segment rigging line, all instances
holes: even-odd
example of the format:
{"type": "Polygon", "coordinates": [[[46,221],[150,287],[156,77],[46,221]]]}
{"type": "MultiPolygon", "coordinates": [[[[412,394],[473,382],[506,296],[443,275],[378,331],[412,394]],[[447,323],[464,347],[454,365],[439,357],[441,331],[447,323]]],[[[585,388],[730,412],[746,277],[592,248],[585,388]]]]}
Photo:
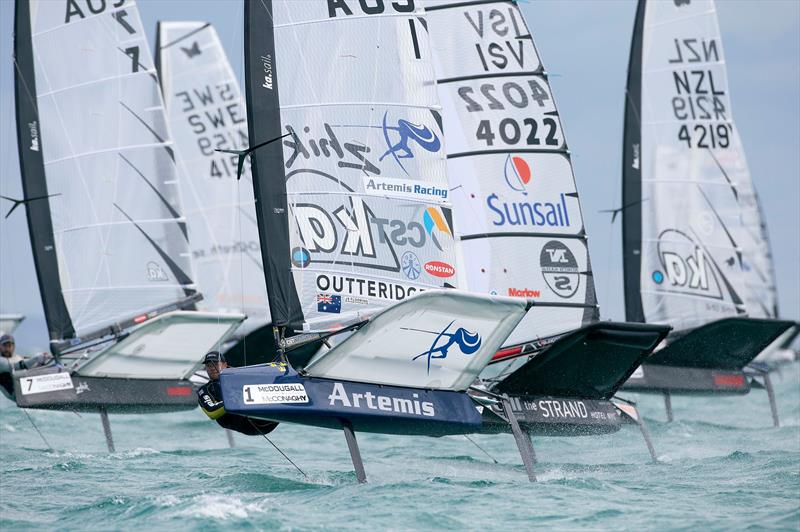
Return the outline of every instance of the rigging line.
{"type": "Polygon", "coordinates": [[[708,152],[711,156],[717,166],[728,183],[737,202],[739,201],[738,191],[735,185],[726,172],[717,158],[713,152],[710,148],[706,148],[708,152]]]}
{"type": "Polygon", "coordinates": [[[280,449],[266,434],[264,434],[252,420],[253,419],[248,418],[248,422],[274,447],[288,462],[292,465],[308,480],[310,480],[307,474],[280,449]]]}
{"type": "Polygon", "coordinates": [[[0,198],[8,200],[13,202],[14,204],[8,212],[4,218],[7,219],[16,208],[21,205],[37,200],[44,199],[56,196],[60,196],[62,193],[56,193],[43,196],[31,197],[33,198],[16,199],[6,196],[0,195],[0,198]]]}
{"type": "Polygon", "coordinates": [[[26,409],[21,409],[28,419],[32,426],[39,435],[47,447],[52,451],[54,450],[53,448],[46,439],[43,434],[39,429],[26,409]]]}
{"type": "Polygon", "coordinates": [[[481,446],[466,434],[464,434],[464,437],[490,458],[495,464],[499,464],[498,460],[497,460],[481,446]]]}
{"type": "Polygon", "coordinates": [[[165,49],[172,46],[199,32],[203,30],[211,25],[211,23],[205,23],[204,25],[191,31],[184,35],[161,47],[161,49],[165,49]]]}

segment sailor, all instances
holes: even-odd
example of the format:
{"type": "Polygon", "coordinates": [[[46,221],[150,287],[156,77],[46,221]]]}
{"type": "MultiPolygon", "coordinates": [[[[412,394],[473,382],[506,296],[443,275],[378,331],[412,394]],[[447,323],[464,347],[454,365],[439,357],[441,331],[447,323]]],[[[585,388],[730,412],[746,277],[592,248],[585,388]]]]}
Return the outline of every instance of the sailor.
{"type": "Polygon", "coordinates": [[[15,353],[15,340],[13,336],[9,334],[2,334],[0,337],[0,390],[8,399],[15,400],[12,375],[14,371],[31,369],[48,363],[52,357],[47,353],[41,353],[26,359],[15,353]]]}
{"type": "Polygon", "coordinates": [[[279,423],[253,419],[243,416],[225,412],[219,380],[220,372],[228,367],[225,356],[217,351],[211,351],[205,355],[203,361],[210,380],[198,390],[198,402],[204,413],[224,428],[232,430],[248,435],[264,435],[272,431],[277,427],[279,423]]]}

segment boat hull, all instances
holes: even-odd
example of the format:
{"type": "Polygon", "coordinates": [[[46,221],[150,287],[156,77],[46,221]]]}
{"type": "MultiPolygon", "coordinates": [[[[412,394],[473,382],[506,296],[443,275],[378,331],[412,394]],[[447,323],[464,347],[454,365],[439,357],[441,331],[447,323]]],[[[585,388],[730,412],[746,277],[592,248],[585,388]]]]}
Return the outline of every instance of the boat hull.
{"type": "Polygon", "coordinates": [[[479,432],[481,425],[481,418],[475,403],[466,393],[381,385],[331,379],[307,377],[280,363],[242,368],[229,368],[222,372],[220,379],[226,411],[253,418],[338,429],[347,424],[357,432],[392,434],[438,436],[479,432]]]}
{"type": "Polygon", "coordinates": [[[751,386],[750,380],[741,369],[717,369],[660,365],[654,364],[643,364],[622,387],[623,390],[644,393],[677,393],[689,395],[743,395],[749,393],[751,386]]]}
{"type": "MultiPolygon", "coordinates": [[[[508,396],[511,409],[523,431],[534,436],[576,436],[616,433],[628,420],[625,414],[611,401],[579,399],[571,397],[533,396],[508,396]]],[[[500,405],[484,407],[482,418],[483,422],[481,433],[494,433],[511,432],[511,428],[500,405]]]]}
{"type": "Polygon", "coordinates": [[[15,372],[14,377],[15,399],[18,406],[24,408],[96,412],[102,409],[110,413],[143,413],[184,411],[198,407],[196,389],[190,381],[181,379],[132,379],[97,377],[85,377],[67,372],[60,368],[39,368],[23,372],[15,372]]]}

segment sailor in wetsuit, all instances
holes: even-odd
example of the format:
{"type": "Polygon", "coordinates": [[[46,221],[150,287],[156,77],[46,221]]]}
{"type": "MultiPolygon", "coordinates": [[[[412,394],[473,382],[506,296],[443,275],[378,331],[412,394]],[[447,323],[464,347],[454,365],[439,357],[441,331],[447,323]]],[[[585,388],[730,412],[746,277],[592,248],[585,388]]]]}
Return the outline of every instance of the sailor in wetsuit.
{"type": "Polygon", "coordinates": [[[201,408],[208,417],[214,420],[222,427],[248,435],[257,435],[266,434],[272,431],[277,427],[279,423],[248,418],[244,416],[225,412],[219,380],[219,375],[221,371],[228,367],[224,355],[216,351],[208,352],[203,361],[210,380],[198,390],[198,401],[201,408]]]}
{"type": "Polygon", "coordinates": [[[3,334],[0,338],[0,391],[10,399],[15,400],[13,384],[13,371],[29,369],[43,365],[50,361],[52,357],[46,353],[42,353],[26,359],[15,353],[15,341],[13,336],[9,334],[3,334]]]}

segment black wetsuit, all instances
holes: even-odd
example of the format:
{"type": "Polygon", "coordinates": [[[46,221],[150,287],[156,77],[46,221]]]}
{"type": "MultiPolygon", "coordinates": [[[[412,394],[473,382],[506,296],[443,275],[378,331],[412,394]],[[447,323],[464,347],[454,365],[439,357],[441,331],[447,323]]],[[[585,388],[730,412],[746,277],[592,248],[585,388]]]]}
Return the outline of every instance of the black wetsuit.
{"type": "Polygon", "coordinates": [[[248,435],[256,435],[266,434],[272,431],[278,426],[278,422],[273,422],[254,419],[239,415],[225,412],[219,381],[210,381],[198,390],[198,401],[201,408],[208,417],[215,420],[218,424],[224,428],[236,431],[248,435]]]}

